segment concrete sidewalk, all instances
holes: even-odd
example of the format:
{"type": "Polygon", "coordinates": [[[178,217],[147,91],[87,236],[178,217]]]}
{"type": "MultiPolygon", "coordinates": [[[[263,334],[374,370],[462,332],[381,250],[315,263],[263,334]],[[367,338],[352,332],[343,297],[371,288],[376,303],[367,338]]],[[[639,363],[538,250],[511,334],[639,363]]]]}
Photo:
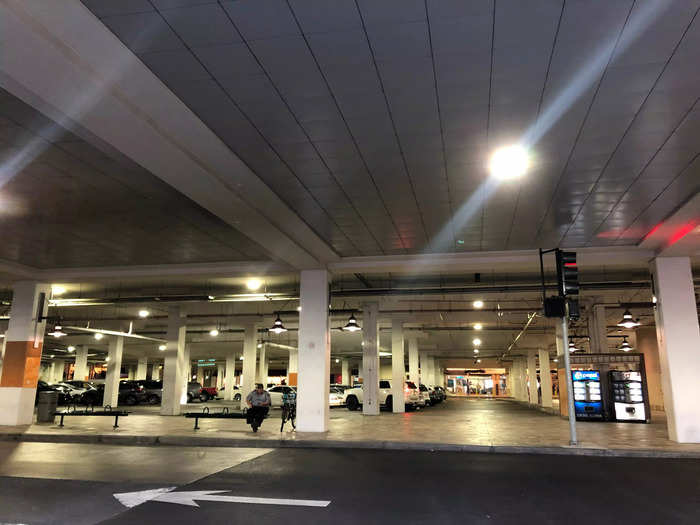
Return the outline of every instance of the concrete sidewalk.
{"type": "MultiPolygon", "coordinates": [[[[343,409],[332,409],[329,431],[324,434],[292,432],[288,424],[283,433],[279,432],[279,411],[273,410],[258,434],[253,434],[243,420],[204,419],[200,421],[200,430],[193,430],[194,420],[181,417],[158,416],[157,407],[136,407],[133,414],[120,420],[120,427],[113,431],[111,417],[67,417],[63,429],[54,424],[36,424],[26,427],[0,427],[0,440],[69,443],[97,443],[127,445],[167,445],[207,447],[326,448],[389,449],[555,454],[612,456],[700,458],[700,444],[683,445],[667,440],[665,421],[656,421],[649,425],[616,423],[579,423],[579,446],[568,446],[568,421],[508,400],[472,399],[451,398],[443,404],[416,412],[397,414],[383,412],[378,416],[370,417],[343,409]]],[[[189,404],[188,411],[200,411],[203,406],[189,404]]],[[[208,406],[223,406],[219,403],[208,406]]]]}

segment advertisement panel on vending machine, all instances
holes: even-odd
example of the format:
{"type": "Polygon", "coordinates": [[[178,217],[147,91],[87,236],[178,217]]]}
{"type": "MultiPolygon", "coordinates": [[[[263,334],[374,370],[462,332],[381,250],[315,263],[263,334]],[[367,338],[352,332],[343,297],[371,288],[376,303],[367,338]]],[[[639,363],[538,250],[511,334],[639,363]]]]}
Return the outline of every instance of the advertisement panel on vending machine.
{"type": "Polygon", "coordinates": [[[574,404],[576,419],[584,421],[589,420],[603,420],[604,416],[601,393],[600,376],[600,372],[596,370],[572,370],[572,378],[574,394],[574,404]]]}

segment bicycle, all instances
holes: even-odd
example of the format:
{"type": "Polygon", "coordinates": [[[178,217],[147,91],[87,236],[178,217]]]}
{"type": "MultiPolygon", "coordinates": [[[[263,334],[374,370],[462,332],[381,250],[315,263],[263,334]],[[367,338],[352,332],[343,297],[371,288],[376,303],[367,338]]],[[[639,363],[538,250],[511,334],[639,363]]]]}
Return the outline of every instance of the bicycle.
{"type": "Polygon", "coordinates": [[[284,426],[288,420],[291,424],[293,429],[297,428],[295,427],[296,414],[296,394],[285,394],[283,397],[283,401],[281,415],[281,421],[280,432],[283,432],[284,426]]]}

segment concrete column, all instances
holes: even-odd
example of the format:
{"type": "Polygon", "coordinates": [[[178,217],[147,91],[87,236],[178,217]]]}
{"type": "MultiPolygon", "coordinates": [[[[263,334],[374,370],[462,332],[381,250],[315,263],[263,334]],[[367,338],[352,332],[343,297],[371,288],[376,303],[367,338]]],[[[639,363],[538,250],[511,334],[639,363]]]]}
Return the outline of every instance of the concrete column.
{"type": "Polygon", "coordinates": [[[299,319],[299,377],[297,407],[298,423],[298,430],[309,432],[323,432],[328,431],[329,411],[330,342],[329,315],[328,272],[324,270],[305,270],[301,272],[300,287],[300,299],[301,309],[299,319]]]}
{"type": "Polygon", "coordinates": [[[362,411],[364,415],[379,415],[379,375],[380,371],[378,331],[377,327],[378,321],[378,303],[368,303],[363,306],[363,359],[360,373],[362,377],[363,399],[362,411]]]}
{"type": "Polygon", "coordinates": [[[539,356],[540,379],[541,391],[541,406],[546,407],[552,407],[552,384],[550,367],[549,352],[545,349],[539,349],[539,356]]]}
{"type": "Polygon", "coordinates": [[[50,285],[31,281],[21,281],[14,284],[9,324],[5,337],[5,349],[2,372],[0,379],[0,425],[24,425],[31,424],[33,420],[34,404],[39,373],[45,328],[46,322],[37,318],[40,301],[44,298],[42,316],[46,315],[50,293],[50,285]]]}
{"type": "Polygon", "coordinates": [[[154,363],[152,367],[152,380],[157,381],[162,381],[163,375],[163,370],[162,365],[154,363]]]}
{"type": "Polygon", "coordinates": [[[238,358],[237,353],[231,352],[226,356],[225,371],[225,376],[223,381],[224,389],[224,399],[230,401],[234,399],[235,392],[234,390],[236,365],[238,358]]]}
{"type": "Polygon", "coordinates": [[[527,364],[527,371],[529,383],[529,403],[533,405],[539,404],[537,382],[537,351],[533,350],[528,351],[527,364]]]}
{"type": "Polygon", "coordinates": [[[196,381],[203,386],[204,386],[204,380],[205,376],[204,372],[204,368],[200,366],[197,366],[196,371],[196,381]]]}
{"type": "Polygon", "coordinates": [[[528,401],[528,395],[526,379],[526,369],[527,365],[525,357],[516,357],[514,360],[514,369],[516,377],[516,389],[515,396],[518,401],[528,401]]]}
{"type": "Polygon", "coordinates": [[[147,357],[139,357],[135,377],[136,380],[145,380],[147,375],[148,360],[147,357]]]}
{"type": "Polygon", "coordinates": [[[266,358],[267,354],[266,352],[267,348],[267,344],[261,344],[259,351],[259,359],[257,371],[257,377],[256,382],[262,383],[266,388],[267,384],[267,377],[266,358]]]}
{"type": "Polygon", "coordinates": [[[162,401],[160,411],[161,415],[179,415],[181,411],[181,404],[186,402],[186,391],[184,387],[183,377],[185,376],[186,360],[185,350],[186,332],[186,316],[179,306],[169,307],[166,341],[167,339],[163,368],[161,374],[163,384],[162,401]]]}
{"type": "Polygon", "coordinates": [[[409,369],[409,379],[417,385],[420,383],[419,368],[419,362],[418,341],[416,337],[410,337],[408,340],[408,355],[409,369]]]}
{"type": "Polygon", "coordinates": [[[350,385],[352,384],[350,368],[350,363],[348,359],[341,359],[341,376],[342,384],[346,385],[350,385]]]}
{"type": "Polygon", "coordinates": [[[221,390],[221,387],[224,386],[224,382],[225,366],[224,364],[217,364],[217,368],[216,385],[217,390],[221,390]]]}
{"type": "Polygon", "coordinates": [[[298,358],[299,354],[298,349],[289,349],[289,361],[287,369],[287,384],[290,386],[297,386],[298,382],[298,358]]]}
{"type": "Polygon", "coordinates": [[[254,386],[256,373],[257,347],[257,330],[255,324],[250,323],[244,327],[244,336],[243,361],[241,383],[241,408],[246,407],[245,400],[246,396],[253,390],[254,386]]]}
{"type": "Polygon", "coordinates": [[[657,301],[655,311],[656,328],[661,370],[662,389],[670,439],[682,443],[700,443],[700,383],[697,379],[697,374],[700,369],[700,333],[691,266],[689,257],[658,257],[651,263],[657,301]]]}
{"type": "Polygon", "coordinates": [[[74,375],[74,380],[87,380],[89,376],[88,364],[87,363],[88,345],[82,345],[76,348],[74,375]]]}
{"type": "Polygon", "coordinates": [[[399,319],[392,319],[392,330],[391,334],[392,342],[392,399],[393,397],[392,410],[395,413],[401,413],[405,412],[404,384],[405,380],[404,340],[403,333],[403,322],[399,319]]]}
{"type": "Polygon", "coordinates": [[[118,406],[118,399],[120,375],[121,371],[124,340],[122,336],[110,336],[108,354],[109,359],[107,367],[107,374],[106,374],[103,406],[110,406],[114,408],[118,406]]]}
{"type": "Polygon", "coordinates": [[[636,330],[636,338],[635,349],[644,355],[647,388],[649,399],[650,409],[657,411],[664,411],[664,402],[661,381],[661,370],[656,332],[654,327],[645,326],[641,327],[636,330]]]}
{"type": "Polygon", "coordinates": [[[65,359],[55,359],[52,364],[53,369],[52,378],[52,382],[57,383],[55,382],[60,382],[64,380],[65,364],[65,359]]]}
{"type": "Polygon", "coordinates": [[[4,333],[3,336],[0,340],[0,377],[2,377],[2,371],[5,353],[6,343],[7,340],[4,333]]]}
{"type": "Polygon", "coordinates": [[[127,372],[127,378],[128,380],[132,380],[135,379],[135,370],[133,365],[128,365],[126,366],[127,372]]]}
{"type": "Polygon", "coordinates": [[[588,318],[588,332],[590,339],[590,345],[591,353],[607,353],[608,349],[607,342],[607,333],[605,307],[604,305],[592,305],[588,318]]]}

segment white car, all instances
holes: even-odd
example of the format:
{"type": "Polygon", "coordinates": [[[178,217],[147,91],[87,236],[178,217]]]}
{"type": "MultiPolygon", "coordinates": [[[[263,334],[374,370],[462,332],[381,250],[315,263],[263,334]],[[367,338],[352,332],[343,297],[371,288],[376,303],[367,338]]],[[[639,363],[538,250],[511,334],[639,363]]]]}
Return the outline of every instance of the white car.
{"type": "Polygon", "coordinates": [[[342,389],[331,386],[329,394],[329,403],[331,407],[337,406],[341,406],[345,405],[346,394],[342,389]]]}
{"type": "MultiPolygon", "coordinates": [[[[405,406],[409,408],[417,408],[425,405],[416,386],[413,382],[407,381],[404,384],[404,398],[405,406]]],[[[380,406],[384,406],[390,411],[393,406],[393,397],[390,380],[380,380],[379,385],[379,400],[380,406]]],[[[349,410],[353,411],[358,409],[363,404],[363,388],[360,386],[345,391],[346,399],[346,403],[349,410]]]]}
{"type": "Polygon", "coordinates": [[[271,400],[271,407],[282,407],[282,403],[283,395],[292,391],[296,393],[296,387],[292,387],[285,385],[277,385],[267,390],[270,396],[271,400]]]}

